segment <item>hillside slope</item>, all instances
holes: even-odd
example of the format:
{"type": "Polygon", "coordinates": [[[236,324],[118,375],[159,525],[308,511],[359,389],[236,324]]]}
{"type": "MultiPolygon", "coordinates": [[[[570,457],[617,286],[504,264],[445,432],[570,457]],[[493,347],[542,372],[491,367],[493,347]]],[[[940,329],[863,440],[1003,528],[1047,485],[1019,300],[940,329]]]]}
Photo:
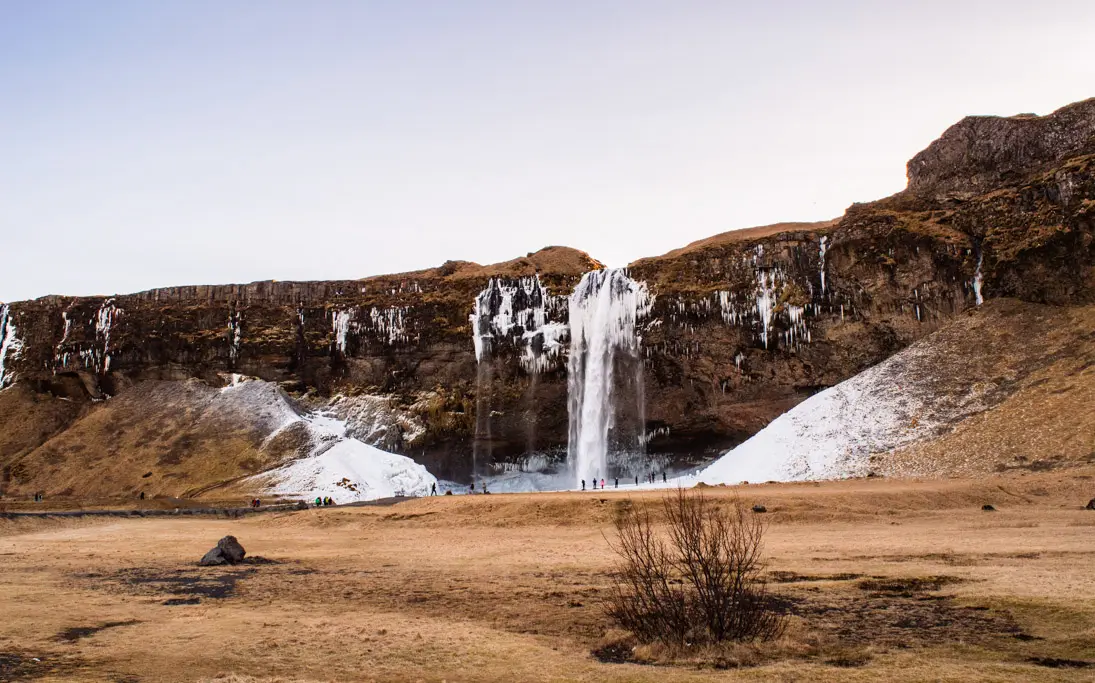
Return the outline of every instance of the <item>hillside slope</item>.
{"type": "Polygon", "coordinates": [[[698,480],[711,484],[753,481],[838,478],[872,473],[903,476],[962,475],[1022,468],[1046,468],[1095,461],[1095,311],[1095,306],[1053,307],[1000,299],[985,304],[881,363],[802,402],[700,473],[698,480]]]}

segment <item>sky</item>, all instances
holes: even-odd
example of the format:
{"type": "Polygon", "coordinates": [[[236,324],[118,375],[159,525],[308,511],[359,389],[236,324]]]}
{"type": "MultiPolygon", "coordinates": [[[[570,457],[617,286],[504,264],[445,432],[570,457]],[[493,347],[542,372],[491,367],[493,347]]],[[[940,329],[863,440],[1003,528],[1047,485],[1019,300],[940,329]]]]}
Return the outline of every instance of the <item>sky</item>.
{"type": "Polygon", "coordinates": [[[874,200],[904,189],[906,161],[966,114],[1044,113],[1095,94],[1095,59],[1091,50],[1095,3],[1088,0],[886,1],[508,0],[277,1],[211,0],[0,0],[0,302],[57,294],[82,295],[123,293],[163,286],[279,280],[347,279],[435,266],[447,260],[501,262],[553,244],[575,247],[610,265],[623,265],[723,231],[776,222],[833,218],[854,202],[874,200]]]}

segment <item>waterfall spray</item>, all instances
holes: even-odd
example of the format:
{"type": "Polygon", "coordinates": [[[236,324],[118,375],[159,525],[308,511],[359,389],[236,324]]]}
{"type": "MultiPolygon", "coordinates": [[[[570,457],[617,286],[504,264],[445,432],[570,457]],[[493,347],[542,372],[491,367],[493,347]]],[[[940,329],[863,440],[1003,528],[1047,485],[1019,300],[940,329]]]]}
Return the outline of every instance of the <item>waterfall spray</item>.
{"type": "Polygon", "coordinates": [[[607,477],[610,439],[621,446],[642,450],[645,422],[640,339],[636,330],[636,321],[650,310],[651,299],[644,285],[630,279],[622,268],[587,272],[570,297],[569,317],[571,341],[568,378],[569,418],[568,458],[574,469],[575,481],[607,477]],[[633,411],[633,424],[627,425],[620,418],[628,410],[633,411]],[[616,397],[617,390],[624,394],[616,397]]]}

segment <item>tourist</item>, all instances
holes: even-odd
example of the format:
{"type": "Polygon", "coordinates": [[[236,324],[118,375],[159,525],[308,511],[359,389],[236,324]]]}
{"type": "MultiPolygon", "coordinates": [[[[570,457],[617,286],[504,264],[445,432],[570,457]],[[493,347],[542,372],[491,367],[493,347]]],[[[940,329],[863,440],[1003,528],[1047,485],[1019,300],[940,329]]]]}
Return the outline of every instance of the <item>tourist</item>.
{"type": "Polygon", "coordinates": [[[601,490],[604,490],[605,488],[605,482],[604,478],[602,478],[600,483],[601,485],[601,490]]]}
{"type": "Polygon", "coordinates": [[[666,473],[663,469],[662,475],[663,483],[665,483],[667,482],[666,473]]]}
{"type": "Polygon", "coordinates": [[[436,496],[437,494],[437,486],[435,481],[431,485],[431,491],[430,495],[432,496],[436,496]]]}
{"type": "Polygon", "coordinates": [[[617,490],[619,486],[619,479],[617,476],[615,479],[614,485],[617,490]]]}
{"type": "Polygon", "coordinates": [[[315,500],[315,507],[320,507],[322,503],[322,499],[320,497],[316,497],[315,500]]]}
{"type": "Polygon", "coordinates": [[[583,478],[581,481],[581,490],[584,491],[586,490],[586,482],[583,478]]]}

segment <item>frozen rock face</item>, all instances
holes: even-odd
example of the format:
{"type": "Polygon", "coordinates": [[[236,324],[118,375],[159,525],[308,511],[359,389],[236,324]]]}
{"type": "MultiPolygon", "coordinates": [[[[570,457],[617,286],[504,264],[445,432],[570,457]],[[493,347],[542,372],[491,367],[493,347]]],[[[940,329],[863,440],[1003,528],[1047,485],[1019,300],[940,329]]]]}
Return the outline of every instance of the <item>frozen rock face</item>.
{"type": "Polygon", "coordinates": [[[17,330],[8,305],[0,303],[0,391],[14,381],[15,377],[13,372],[7,368],[9,363],[17,359],[21,353],[23,345],[17,334],[17,330]]]}
{"type": "Polygon", "coordinates": [[[965,199],[1027,176],[1070,157],[1095,153],[1095,98],[1064,107],[1046,116],[1022,115],[1008,117],[970,116],[951,127],[937,140],[908,163],[909,192],[934,199],[958,198],[965,199]]]}
{"type": "Polygon", "coordinates": [[[558,368],[569,332],[563,315],[566,311],[567,297],[553,296],[541,283],[539,275],[514,279],[491,278],[486,288],[476,297],[473,312],[469,318],[477,363],[482,363],[490,359],[505,345],[518,350],[518,361],[527,373],[541,373],[558,368]]]}

